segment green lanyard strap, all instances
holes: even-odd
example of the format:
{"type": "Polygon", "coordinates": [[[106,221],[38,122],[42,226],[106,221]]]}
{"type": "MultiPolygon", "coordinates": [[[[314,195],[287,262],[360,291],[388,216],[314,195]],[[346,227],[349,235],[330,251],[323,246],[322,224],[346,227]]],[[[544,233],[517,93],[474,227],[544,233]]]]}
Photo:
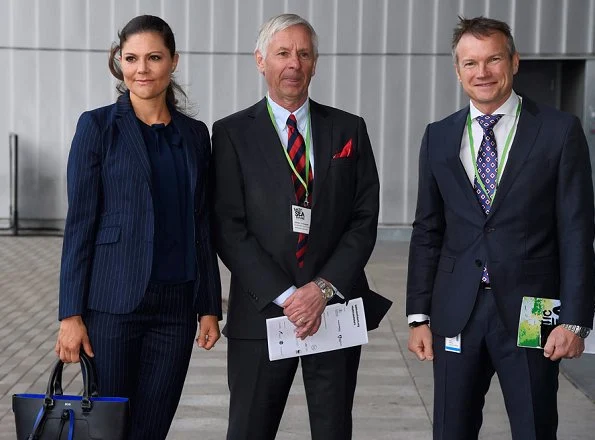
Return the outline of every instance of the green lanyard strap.
{"type": "MultiPolygon", "coordinates": [[[[306,167],[305,165],[306,179],[309,175],[310,165],[310,154],[311,140],[310,135],[311,131],[310,128],[311,124],[310,115],[308,112],[306,131],[304,138],[306,149],[306,167]]],[[[302,177],[297,171],[287,151],[282,142],[281,141],[281,145],[289,165],[297,178],[305,189],[305,197],[306,201],[308,200],[309,190],[307,184],[302,177]]],[[[267,100],[267,108],[272,122],[274,127],[278,127],[277,126],[274,115],[268,99],[267,100]]]]}
{"type": "Polygon", "coordinates": [[[504,149],[502,155],[498,162],[497,172],[495,182],[496,180],[496,186],[493,195],[490,197],[479,175],[479,171],[477,167],[477,159],[474,146],[474,141],[472,131],[472,120],[471,122],[470,111],[467,116],[467,128],[470,145],[470,150],[472,161],[474,168],[475,177],[477,181],[484,193],[490,200],[492,202],[495,197],[504,164],[508,155],[513,133],[517,125],[518,118],[521,110],[521,102],[519,98],[519,102],[517,106],[514,122],[507,136],[504,149]]]}

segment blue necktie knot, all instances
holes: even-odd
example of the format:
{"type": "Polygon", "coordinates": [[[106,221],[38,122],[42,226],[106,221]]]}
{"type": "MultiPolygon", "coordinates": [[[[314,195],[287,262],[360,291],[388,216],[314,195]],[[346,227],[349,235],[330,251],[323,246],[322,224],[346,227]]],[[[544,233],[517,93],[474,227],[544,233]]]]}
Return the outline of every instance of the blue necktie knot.
{"type": "Polygon", "coordinates": [[[485,115],[481,115],[475,118],[478,122],[484,131],[485,132],[492,129],[500,119],[503,115],[501,114],[491,115],[487,114],[485,115]]]}

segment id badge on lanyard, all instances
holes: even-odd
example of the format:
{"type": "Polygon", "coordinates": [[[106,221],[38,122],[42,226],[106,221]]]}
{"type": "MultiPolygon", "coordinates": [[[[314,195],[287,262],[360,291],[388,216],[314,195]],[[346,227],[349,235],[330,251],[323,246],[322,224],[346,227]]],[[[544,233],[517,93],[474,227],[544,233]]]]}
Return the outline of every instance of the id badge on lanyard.
{"type": "Polygon", "coordinates": [[[310,227],[311,221],[311,209],[309,208],[297,205],[291,205],[292,231],[298,233],[309,234],[310,227]]]}
{"type": "MultiPolygon", "coordinates": [[[[294,205],[296,204],[291,205],[292,231],[298,233],[309,234],[311,219],[311,210],[308,206],[308,186],[301,176],[296,170],[286,150],[282,144],[282,147],[289,165],[296,177],[304,187],[306,191],[305,201],[304,206],[294,205]]],[[[310,120],[308,116],[308,126],[306,130],[305,142],[306,150],[305,154],[307,159],[306,164],[306,176],[309,176],[309,166],[310,144],[309,139],[310,131],[310,120]]],[[[273,125],[275,125],[275,120],[270,105],[267,100],[267,108],[273,125]]]]}

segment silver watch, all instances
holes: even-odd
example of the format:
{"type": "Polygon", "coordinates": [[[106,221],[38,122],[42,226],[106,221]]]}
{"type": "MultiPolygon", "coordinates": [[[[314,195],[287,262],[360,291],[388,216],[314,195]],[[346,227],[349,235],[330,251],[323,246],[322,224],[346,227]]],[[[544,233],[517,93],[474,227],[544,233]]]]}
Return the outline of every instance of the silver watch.
{"type": "Polygon", "coordinates": [[[562,327],[570,331],[578,336],[583,339],[587,337],[590,333],[591,329],[588,329],[590,328],[571,324],[561,324],[562,327]]]}
{"type": "Polygon", "coordinates": [[[313,281],[320,289],[323,297],[327,302],[334,296],[335,292],[333,286],[329,283],[328,283],[323,279],[319,277],[316,277],[313,281]]]}

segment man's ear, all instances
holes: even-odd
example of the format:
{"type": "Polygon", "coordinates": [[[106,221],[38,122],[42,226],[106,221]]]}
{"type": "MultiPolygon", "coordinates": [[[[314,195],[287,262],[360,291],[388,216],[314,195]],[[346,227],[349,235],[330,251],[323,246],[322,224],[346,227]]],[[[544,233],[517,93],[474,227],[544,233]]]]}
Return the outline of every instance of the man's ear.
{"type": "Polygon", "coordinates": [[[513,74],[514,76],[518,71],[520,59],[518,52],[515,52],[515,53],[512,58],[512,62],[513,74]]]}
{"type": "Polygon", "coordinates": [[[455,61],[454,66],[455,71],[458,81],[461,82],[461,78],[459,72],[458,64],[455,61]]]}
{"type": "Polygon", "coordinates": [[[257,68],[260,73],[264,75],[265,66],[264,65],[264,58],[259,50],[256,50],[255,53],[254,52],[257,68]]]}

